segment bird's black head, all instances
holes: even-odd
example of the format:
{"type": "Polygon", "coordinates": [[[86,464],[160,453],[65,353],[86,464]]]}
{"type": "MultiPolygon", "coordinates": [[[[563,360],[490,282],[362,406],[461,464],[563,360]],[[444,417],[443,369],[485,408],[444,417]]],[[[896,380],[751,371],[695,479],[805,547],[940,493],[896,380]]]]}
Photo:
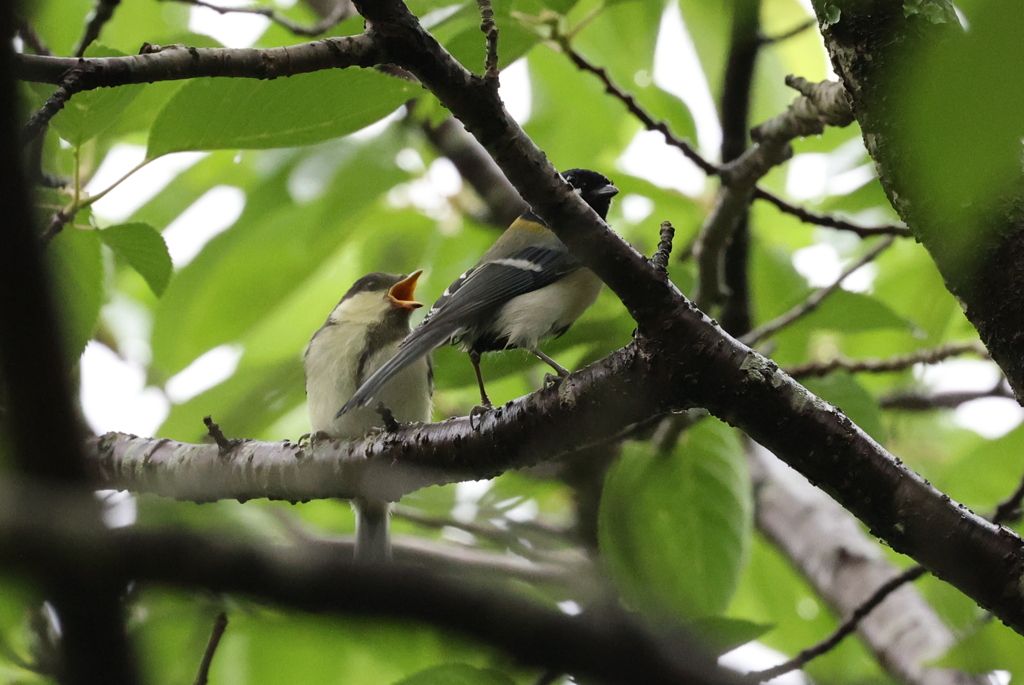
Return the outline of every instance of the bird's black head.
{"type": "Polygon", "coordinates": [[[581,196],[598,214],[602,219],[606,219],[612,198],[620,191],[606,176],[592,170],[576,168],[563,172],[562,176],[567,182],[579,191],[581,196]]]}

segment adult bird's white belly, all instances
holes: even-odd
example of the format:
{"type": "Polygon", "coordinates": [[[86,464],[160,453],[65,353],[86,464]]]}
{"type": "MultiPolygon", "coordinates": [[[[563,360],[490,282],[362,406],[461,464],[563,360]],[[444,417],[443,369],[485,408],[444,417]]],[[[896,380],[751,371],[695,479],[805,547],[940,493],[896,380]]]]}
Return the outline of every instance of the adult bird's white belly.
{"type": "Polygon", "coordinates": [[[508,333],[509,345],[529,349],[537,347],[538,342],[557,334],[573,323],[598,297],[603,283],[590,270],[581,268],[569,275],[545,287],[516,297],[503,306],[498,315],[495,329],[508,333]]]}

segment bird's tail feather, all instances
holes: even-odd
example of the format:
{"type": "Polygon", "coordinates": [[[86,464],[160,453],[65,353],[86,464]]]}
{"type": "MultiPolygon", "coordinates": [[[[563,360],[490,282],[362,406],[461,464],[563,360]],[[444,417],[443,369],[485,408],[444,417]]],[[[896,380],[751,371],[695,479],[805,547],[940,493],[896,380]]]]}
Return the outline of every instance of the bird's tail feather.
{"type": "Polygon", "coordinates": [[[380,367],[367,379],[362,384],[353,396],[340,410],[336,416],[340,416],[352,409],[366,406],[378,392],[392,377],[406,368],[425,355],[444,344],[451,338],[453,333],[447,327],[435,326],[419,327],[401,343],[398,353],[380,367]]]}

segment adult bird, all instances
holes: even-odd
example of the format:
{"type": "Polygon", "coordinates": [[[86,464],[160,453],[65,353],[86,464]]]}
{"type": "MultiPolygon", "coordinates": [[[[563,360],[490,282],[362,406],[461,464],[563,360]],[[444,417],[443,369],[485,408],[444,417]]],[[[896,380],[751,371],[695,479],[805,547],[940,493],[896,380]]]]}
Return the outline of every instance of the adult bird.
{"type": "MultiPolygon", "coordinates": [[[[468,353],[476,374],[483,406],[490,407],[479,366],[480,353],[515,348],[528,350],[547,363],[562,377],[569,372],[536,347],[540,341],[563,334],[596,299],[602,286],[601,281],[578,261],[535,213],[528,211],[517,218],[480,260],[446,289],[420,325],[400,343],[397,354],[368,378],[338,412],[339,418],[361,408],[387,389],[393,378],[428,353],[445,344],[457,344],[468,353]]],[[[619,191],[607,177],[593,170],[573,169],[563,173],[563,177],[602,219],[606,218],[612,199],[619,191]]]]}
{"type": "MultiPolygon", "coordinates": [[[[313,335],[306,349],[304,358],[308,413],[314,437],[353,440],[384,424],[383,417],[373,408],[365,406],[335,417],[337,407],[350,399],[362,383],[398,352],[400,343],[410,332],[410,314],[423,304],[413,299],[416,284],[422,270],[408,275],[372,273],[357,280],[345,294],[324,323],[313,335]]],[[[395,374],[392,382],[377,395],[398,422],[421,422],[430,420],[432,387],[432,367],[429,355],[421,355],[395,374]]],[[[356,559],[378,561],[390,558],[389,522],[390,504],[370,497],[357,497],[353,502],[356,512],[356,559]]]]}

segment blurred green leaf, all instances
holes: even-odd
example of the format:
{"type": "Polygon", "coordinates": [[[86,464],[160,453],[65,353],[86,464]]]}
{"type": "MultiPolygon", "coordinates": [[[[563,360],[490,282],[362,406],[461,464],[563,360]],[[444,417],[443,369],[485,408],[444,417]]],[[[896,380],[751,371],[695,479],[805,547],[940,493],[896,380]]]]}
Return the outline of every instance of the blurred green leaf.
{"type": "Polygon", "coordinates": [[[807,317],[807,323],[816,327],[840,331],[855,332],[891,328],[912,330],[911,323],[897,314],[886,304],[872,296],[848,291],[841,288],[830,295],[822,304],[820,308],[807,317]]]}
{"type": "MultiPolygon", "coordinates": [[[[201,354],[217,345],[236,340],[251,326],[262,319],[347,240],[353,230],[360,225],[357,216],[406,175],[393,162],[399,140],[384,134],[368,144],[353,144],[345,159],[329,181],[326,190],[318,199],[299,206],[291,199],[288,188],[294,165],[286,166],[248,193],[245,211],[234,225],[210,241],[196,259],[178,272],[160,301],[154,322],[153,343],[154,364],[166,374],[176,373],[201,354]]],[[[327,309],[315,318],[326,317],[327,309]]]]}
{"type": "MultiPolygon", "coordinates": [[[[181,404],[172,405],[171,412],[158,431],[158,435],[189,442],[202,441],[207,432],[203,422],[203,416],[211,415],[219,423],[226,434],[232,437],[258,435],[263,427],[300,403],[304,397],[303,373],[300,354],[301,349],[297,349],[294,357],[271,365],[249,365],[243,357],[235,374],[230,379],[181,404]]],[[[273,436],[279,440],[286,436],[273,436]]]]}
{"type": "Polygon", "coordinates": [[[175,94],[154,122],[149,139],[148,157],[153,158],[174,151],[242,148],[257,149],[306,145],[352,133],[384,117],[412,97],[418,89],[406,81],[371,70],[350,68],[317,72],[270,80],[244,79],[195,79],[175,94]]]}
{"type": "MultiPolygon", "coordinates": [[[[1024,72],[1018,66],[1024,62],[1024,16],[1015,0],[991,0],[978,7],[968,31],[961,31],[955,18],[948,23],[946,39],[929,41],[920,54],[907,55],[901,77],[892,86],[903,102],[898,112],[906,117],[899,125],[908,137],[909,169],[903,173],[931,200],[920,208],[935,225],[929,229],[935,234],[929,249],[948,261],[947,268],[966,267],[965,257],[976,254],[986,216],[999,196],[1012,188],[1020,174],[1021,140],[1024,136],[1024,72]]],[[[913,14],[907,21],[932,21],[932,14],[913,14]]]]}
{"type": "Polygon", "coordinates": [[[103,242],[110,247],[117,256],[123,259],[143,277],[157,296],[162,295],[170,279],[173,267],[166,244],[162,236],[150,225],[139,223],[130,223],[105,228],[98,232],[103,242]]]}
{"type": "Polygon", "coordinates": [[[93,335],[103,298],[103,279],[104,273],[99,238],[95,230],[82,229],[66,226],[48,245],[46,255],[55,288],[57,309],[63,326],[62,332],[69,363],[74,364],[93,335]]]}
{"type": "Polygon", "coordinates": [[[743,449],[733,429],[710,417],[687,429],[675,450],[666,455],[643,443],[628,443],[607,476],[599,510],[599,546],[609,571],[628,602],[657,615],[669,612],[686,617],[712,616],[723,611],[737,584],[749,542],[752,505],[743,449]]]}
{"type": "Polygon", "coordinates": [[[721,616],[708,616],[694,621],[692,625],[695,632],[702,640],[707,648],[718,656],[760,637],[771,630],[772,626],[741,619],[730,618],[721,616]]]}
{"type": "Polygon", "coordinates": [[[986,674],[996,670],[1009,671],[1012,677],[1017,677],[1024,672],[1024,652],[1021,648],[1021,636],[995,619],[989,618],[981,627],[960,641],[943,657],[933,664],[940,668],[958,669],[969,673],[986,674]]]}
{"type": "Polygon", "coordinates": [[[444,664],[431,667],[398,681],[395,685],[514,685],[515,681],[503,673],[492,669],[483,669],[463,664],[444,664]]]}

